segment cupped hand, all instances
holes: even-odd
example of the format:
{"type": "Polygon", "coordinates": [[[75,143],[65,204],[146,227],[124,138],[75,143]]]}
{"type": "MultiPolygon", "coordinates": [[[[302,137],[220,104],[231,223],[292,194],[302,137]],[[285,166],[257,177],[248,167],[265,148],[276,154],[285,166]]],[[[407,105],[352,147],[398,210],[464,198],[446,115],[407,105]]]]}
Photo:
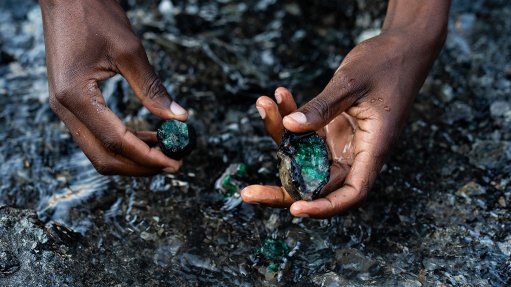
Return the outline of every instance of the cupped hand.
{"type": "Polygon", "coordinates": [[[51,108],[65,123],[75,140],[98,171],[103,174],[117,174],[141,176],[155,174],[163,171],[170,172],[176,171],[182,163],[168,158],[157,148],[153,148],[149,145],[157,140],[154,132],[131,132],[107,106],[97,83],[103,81],[117,74],[121,74],[126,79],[136,95],[148,110],[162,119],[177,119],[183,121],[187,119],[187,112],[171,99],[149,62],[143,46],[132,30],[124,11],[115,0],[68,1],[50,0],[40,0],[43,15],[51,108]]]}
{"type": "Polygon", "coordinates": [[[423,83],[438,50],[426,45],[411,41],[412,36],[402,32],[387,31],[378,36],[361,43],[348,54],[323,91],[308,103],[298,109],[290,92],[283,88],[278,88],[275,93],[275,101],[265,96],[259,98],[256,105],[264,121],[266,129],[278,144],[285,128],[293,132],[317,131],[324,137],[329,148],[332,164],[330,170],[332,176],[322,192],[327,196],[309,202],[301,200],[295,202],[282,187],[257,185],[248,186],[241,193],[243,200],[250,203],[261,203],[276,207],[289,207],[293,216],[308,217],[329,217],[343,212],[361,202],[366,196],[376,178],[393,143],[400,133],[413,100],[423,83]]]}

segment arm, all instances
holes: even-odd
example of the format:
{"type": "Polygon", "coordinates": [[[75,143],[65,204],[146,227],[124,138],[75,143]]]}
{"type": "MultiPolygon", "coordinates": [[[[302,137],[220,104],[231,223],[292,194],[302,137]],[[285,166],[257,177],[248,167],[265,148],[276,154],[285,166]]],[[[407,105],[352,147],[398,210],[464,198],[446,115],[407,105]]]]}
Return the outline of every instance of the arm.
{"type": "Polygon", "coordinates": [[[120,73],[126,79],[141,102],[150,112],[163,119],[187,120],[187,112],[172,100],[148,61],[145,51],[140,41],[133,32],[125,13],[115,0],[40,0],[43,18],[50,98],[50,107],[59,116],[69,129],[74,139],[99,172],[104,174],[149,175],[164,171],[172,172],[178,169],[181,163],[168,158],[160,150],[150,147],[146,142],[155,141],[155,134],[151,132],[134,133],[128,130],[121,121],[106,105],[97,83],[120,73]]]}
{"type": "Polygon", "coordinates": [[[327,217],[341,213],[361,202],[373,184],[393,143],[397,138],[405,122],[410,108],[445,40],[450,0],[394,0],[389,2],[386,18],[380,35],[363,42],[356,46],[345,58],[329,83],[319,95],[298,109],[290,92],[282,88],[276,89],[276,103],[267,97],[260,97],[256,104],[262,116],[268,131],[278,143],[284,128],[295,132],[316,131],[325,136],[332,160],[330,182],[324,187],[325,197],[310,202],[302,201],[294,202],[282,187],[261,186],[257,185],[247,187],[242,192],[243,199],[247,202],[254,202],[283,207],[290,207],[290,212],[296,216],[327,217]]]}

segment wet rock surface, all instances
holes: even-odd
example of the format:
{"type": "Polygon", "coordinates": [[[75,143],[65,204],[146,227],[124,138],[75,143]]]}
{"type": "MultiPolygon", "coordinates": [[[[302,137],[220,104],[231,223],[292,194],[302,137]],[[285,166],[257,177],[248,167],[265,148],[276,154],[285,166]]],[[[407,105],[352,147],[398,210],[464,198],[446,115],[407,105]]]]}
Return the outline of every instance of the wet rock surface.
{"type": "Polygon", "coordinates": [[[309,201],[319,197],[321,191],[328,181],[330,173],[330,165],[326,143],[316,132],[312,132],[300,134],[293,133],[286,130],[283,135],[282,140],[277,155],[278,161],[279,175],[282,185],[289,194],[296,200],[305,200],[309,201]]]}
{"type": "MultiPolygon", "coordinates": [[[[239,178],[240,182],[277,184],[276,146],[265,132],[254,105],[257,95],[271,93],[277,85],[290,86],[301,104],[322,90],[342,58],[361,35],[368,35],[381,26],[385,3],[370,1],[286,1],[121,1],[165,85],[178,102],[189,109],[190,122],[197,130],[197,149],[186,159],[181,172],[149,178],[107,177],[98,175],[68,134],[66,128],[49,109],[41,18],[36,1],[0,1],[0,122],[0,203],[11,207],[0,207],[0,286],[260,286],[264,285],[327,286],[510,286],[511,214],[511,167],[507,151],[511,137],[509,110],[511,87],[511,65],[502,59],[511,59],[511,2],[502,0],[454,1],[446,45],[416,100],[407,127],[364,204],[346,214],[326,220],[292,218],[286,210],[244,204],[230,205],[214,184],[234,162],[247,164],[247,178],[239,178]],[[267,238],[285,241],[290,250],[274,271],[251,260],[267,238]]],[[[101,83],[108,106],[133,130],[156,130],[159,121],[144,110],[121,76],[101,83]]]]}
{"type": "Polygon", "coordinates": [[[116,282],[107,274],[94,274],[103,269],[101,264],[92,264],[82,265],[83,260],[90,261],[92,248],[86,248],[80,238],[69,240],[65,237],[61,238],[57,233],[53,232],[40,221],[34,211],[17,209],[4,206],[0,206],[0,281],[3,286],[60,286],[96,284],[111,284],[116,282]],[[69,270],[73,270],[73,276],[68,276],[69,270]]]}

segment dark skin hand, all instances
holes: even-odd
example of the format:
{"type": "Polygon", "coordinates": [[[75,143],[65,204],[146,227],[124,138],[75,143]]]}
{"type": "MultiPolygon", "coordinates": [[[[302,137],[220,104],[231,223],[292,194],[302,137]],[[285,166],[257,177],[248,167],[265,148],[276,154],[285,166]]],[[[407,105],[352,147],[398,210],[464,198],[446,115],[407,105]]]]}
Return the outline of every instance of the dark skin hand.
{"type": "Polygon", "coordinates": [[[284,128],[294,132],[316,131],[325,138],[330,151],[332,163],[330,170],[332,176],[324,189],[326,197],[310,201],[294,201],[282,187],[257,185],[249,186],[242,191],[241,196],[245,202],[265,204],[276,207],[289,207],[292,215],[300,217],[311,217],[322,218],[337,215],[358,204],[363,200],[374,182],[393,144],[403,127],[414,99],[422,85],[433,62],[442,47],[446,34],[447,19],[450,1],[442,0],[395,0],[389,2],[386,19],[380,35],[363,42],[356,46],[345,58],[331,80],[320,94],[303,106],[298,109],[291,93],[286,88],[278,88],[275,93],[275,101],[265,96],[259,98],[256,105],[264,121],[267,130],[276,142],[280,142],[284,128]]]}
{"type": "Polygon", "coordinates": [[[149,62],[143,46],[132,30],[124,11],[115,0],[40,0],[43,17],[51,108],[65,123],[75,140],[98,171],[103,174],[115,174],[141,176],[150,175],[162,172],[173,172],[180,168],[181,162],[168,158],[157,148],[150,147],[156,140],[155,133],[149,131],[135,132],[128,130],[122,122],[107,106],[97,84],[119,73],[125,78],[143,105],[153,114],[163,119],[177,119],[183,121],[187,119],[187,112],[171,99],[149,62]]]}

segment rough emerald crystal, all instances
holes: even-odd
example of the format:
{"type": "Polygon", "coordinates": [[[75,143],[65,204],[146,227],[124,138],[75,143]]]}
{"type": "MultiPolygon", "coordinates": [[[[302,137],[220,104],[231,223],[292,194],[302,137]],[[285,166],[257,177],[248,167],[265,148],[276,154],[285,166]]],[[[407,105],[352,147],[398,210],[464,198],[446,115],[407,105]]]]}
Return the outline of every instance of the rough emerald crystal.
{"type": "Polygon", "coordinates": [[[246,164],[242,163],[234,163],[229,165],[229,166],[220,177],[216,180],[215,184],[215,188],[218,190],[227,198],[234,196],[239,197],[240,190],[244,188],[247,184],[242,180],[247,174],[247,168],[246,164]]]}
{"type": "Polygon", "coordinates": [[[157,133],[157,137],[159,145],[164,154],[165,154],[171,158],[179,160],[190,153],[194,147],[195,143],[195,133],[192,127],[185,123],[181,122],[177,120],[167,120],[158,128],[157,133]]]}
{"type": "Polygon", "coordinates": [[[283,263],[285,259],[289,255],[290,249],[286,242],[278,239],[266,238],[258,249],[256,253],[256,257],[264,263],[266,263],[267,267],[270,272],[275,272],[279,270],[279,265],[283,263]]]}
{"type": "Polygon", "coordinates": [[[277,154],[280,180],[283,186],[290,195],[296,200],[304,199],[309,201],[319,197],[322,189],[328,181],[330,176],[329,167],[328,151],[325,142],[316,132],[300,133],[293,133],[286,130],[284,134],[277,154]]]}

